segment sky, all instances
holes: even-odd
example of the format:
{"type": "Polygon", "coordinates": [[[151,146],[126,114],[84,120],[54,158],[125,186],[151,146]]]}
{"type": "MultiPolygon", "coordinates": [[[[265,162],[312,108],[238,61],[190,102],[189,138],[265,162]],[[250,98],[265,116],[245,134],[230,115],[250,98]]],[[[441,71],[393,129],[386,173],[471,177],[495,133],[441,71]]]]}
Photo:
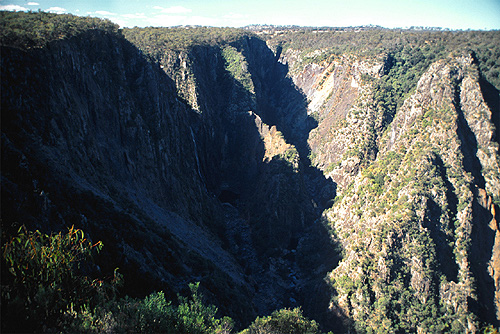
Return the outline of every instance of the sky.
{"type": "Polygon", "coordinates": [[[228,27],[240,27],[252,24],[346,27],[350,26],[377,25],[389,28],[418,26],[481,30],[500,29],[500,0],[31,0],[0,0],[0,10],[35,11],[39,10],[57,13],[69,13],[82,16],[92,16],[107,18],[123,27],[129,27],[194,25],[228,27]]]}

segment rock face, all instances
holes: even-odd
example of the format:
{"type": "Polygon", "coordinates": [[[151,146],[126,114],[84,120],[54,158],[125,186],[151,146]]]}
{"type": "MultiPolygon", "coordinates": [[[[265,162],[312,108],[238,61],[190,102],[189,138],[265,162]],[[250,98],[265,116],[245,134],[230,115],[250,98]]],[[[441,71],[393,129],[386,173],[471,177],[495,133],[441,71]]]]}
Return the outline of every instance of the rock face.
{"type": "Polygon", "coordinates": [[[477,331],[474,314],[480,314],[493,323],[498,305],[496,275],[496,211],[485,193],[498,194],[498,145],[494,140],[495,131],[490,110],[480,94],[479,75],[472,56],[442,60],[432,64],[420,79],[413,95],[407,99],[378,143],[376,159],[366,168],[359,172],[325,216],[334,229],[345,250],[344,256],[338,267],[330,273],[329,278],[337,293],[335,305],[350,317],[359,328],[376,328],[382,324],[388,328],[399,326],[405,330],[429,331],[431,326],[469,332],[477,331]],[[397,314],[392,313],[395,304],[400,306],[397,314]],[[472,276],[479,280],[473,284],[472,276]]]}
{"type": "Polygon", "coordinates": [[[121,38],[96,31],[63,41],[57,41],[44,48],[26,51],[9,48],[2,49],[2,87],[3,202],[12,210],[5,210],[5,221],[22,223],[48,230],[74,225],[89,231],[92,237],[102,239],[110,245],[109,250],[115,258],[107,263],[149,278],[153,282],[129,282],[138,293],[148,290],[144,284],[162,285],[161,280],[172,283],[184,275],[191,276],[189,262],[206,256],[211,267],[220,260],[221,270],[241,283],[242,275],[233,258],[223,250],[213,232],[222,221],[217,202],[203,184],[192,127],[197,115],[178,98],[175,85],[158,67],[147,62],[132,44],[121,38]],[[195,251],[192,256],[187,253],[188,248],[195,251]],[[207,219],[213,222],[208,229],[207,219]],[[174,277],[176,269],[180,277],[174,277]]]}
{"type": "Polygon", "coordinates": [[[222,311],[244,327],[258,315],[268,314],[277,308],[302,306],[306,314],[334,331],[477,332],[482,321],[497,325],[500,319],[500,235],[498,222],[500,183],[498,141],[498,91],[482,78],[474,53],[438,58],[418,74],[415,87],[398,101],[389,80],[397,59],[388,53],[364,56],[351,52],[327,53],[324,48],[305,52],[290,48],[284,50],[251,34],[241,33],[209,42],[193,42],[187,47],[164,47],[161,38],[171,30],[130,29],[119,32],[89,29],[74,36],[50,41],[40,47],[23,49],[3,42],[1,51],[2,169],[2,229],[7,236],[22,224],[45,232],[61,230],[73,225],[84,230],[94,240],[103,240],[105,247],[97,261],[103,274],[111,273],[117,266],[124,275],[127,293],[137,297],[161,289],[172,298],[192,281],[200,281],[203,292],[222,311]]]}
{"type": "MultiPolygon", "coordinates": [[[[365,81],[379,78],[383,69],[383,62],[378,58],[361,60],[351,55],[338,58],[333,57],[319,64],[313,63],[304,66],[303,70],[293,75],[293,79],[298,88],[305,93],[309,102],[308,111],[318,119],[318,126],[309,134],[308,143],[311,149],[313,163],[327,174],[341,188],[347,186],[359,169],[363,155],[371,155],[369,148],[373,143],[378,132],[381,132],[382,114],[368,105],[368,97],[371,92],[371,85],[365,81]]],[[[289,50],[282,57],[282,62],[292,61],[291,67],[296,67],[293,61],[298,62],[292,57],[286,56],[294,51],[289,50]]]]}
{"type": "MultiPolygon", "coordinates": [[[[92,239],[102,240],[106,246],[98,262],[104,274],[118,267],[125,276],[127,293],[139,296],[160,288],[173,297],[191,281],[200,281],[212,303],[242,324],[247,324],[257,316],[287,306],[303,305],[307,311],[317,307],[322,301],[306,299],[311,290],[328,289],[322,279],[335,260],[322,261],[320,257],[331,250],[327,232],[315,222],[321,212],[321,197],[306,186],[306,178],[315,180],[317,186],[327,189],[333,186],[317,171],[300,161],[309,125],[301,95],[293,86],[284,69],[262,40],[243,37],[231,43],[194,47],[188,51],[165,50],[158,62],[148,61],[141,51],[120,35],[91,30],[68,39],[52,41],[42,48],[24,50],[2,45],[2,185],[3,223],[7,231],[15,231],[20,223],[48,232],[73,225],[86,231],[92,239]],[[324,244],[312,260],[307,258],[312,244],[324,244]]],[[[326,293],[322,296],[323,310],[327,310],[328,298],[326,293]]]]}

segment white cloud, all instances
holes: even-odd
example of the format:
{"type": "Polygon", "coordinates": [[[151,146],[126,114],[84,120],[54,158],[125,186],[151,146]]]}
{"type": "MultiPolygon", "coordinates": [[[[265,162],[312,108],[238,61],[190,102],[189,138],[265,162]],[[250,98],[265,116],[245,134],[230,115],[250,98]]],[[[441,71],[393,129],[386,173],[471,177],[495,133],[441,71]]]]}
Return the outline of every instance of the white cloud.
{"type": "Polygon", "coordinates": [[[148,18],[148,25],[155,26],[171,26],[184,25],[187,18],[186,16],[176,15],[156,15],[148,18]]]}
{"type": "Polygon", "coordinates": [[[161,13],[170,14],[183,14],[192,12],[192,10],[184,7],[182,6],[175,6],[166,8],[164,7],[159,6],[155,6],[152,8],[159,10],[160,10],[161,13]]]}
{"type": "Polygon", "coordinates": [[[242,19],[247,17],[249,16],[237,13],[230,13],[223,16],[224,19],[242,19]]]}
{"type": "Polygon", "coordinates": [[[94,13],[99,15],[106,16],[115,16],[118,14],[107,11],[95,11],[94,13]]]}
{"type": "Polygon", "coordinates": [[[0,10],[15,11],[27,11],[28,9],[24,7],[17,5],[2,5],[1,7],[0,5],[0,10]]]}
{"type": "Polygon", "coordinates": [[[213,18],[208,17],[196,16],[191,16],[193,17],[189,17],[185,24],[186,25],[192,25],[211,26],[215,26],[218,24],[218,20],[213,18]]]}
{"type": "Polygon", "coordinates": [[[109,18],[113,23],[117,24],[121,27],[130,27],[129,21],[125,19],[124,21],[123,19],[116,17],[112,17],[114,18],[109,18]]]}
{"type": "Polygon", "coordinates": [[[127,19],[145,19],[148,17],[143,13],[137,13],[133,14],[126,14],[120,15],[123,17],[127,19]]]}
{"type": "Polygon", "coordinates": [[[216,19],[208,17],[196,16],[172,15],[163,15],[163,14],[147,18],[147,25],[156,26],[161,26],[165,27],[170,26],[198,25],[203,26],[216,26],[218,22],[216,19]]]}
{"type": "Polygon", "coordinates": [[[48,12],[60,14],[65,13],[68,11],[64,8],[60,7],[51,7],[47,9],[48,12]]]}
{"type": "Polygon", "coordinates": [[[115,23],[116,23],[122,27],[126,27],[143,26],[143,22],[147,22],[148,18],[144,13],[129,13],[127,14],[118,14],[109,18],[110,19],[115,23]]]}
{"type": "Polygon", "coordinates": [[[36,2],[28,2],[27,5],[30,6],[39,6],[40,4],[36,2]]]}
{"type": "Polygon", "coordinates": [[[216,25],[222,26],[241,27],[249,24],[253,22],[252,21],[249,15],[245,15],[238,13],[230,13],[223,15],[220,19],[219,23],[216,25]]]}

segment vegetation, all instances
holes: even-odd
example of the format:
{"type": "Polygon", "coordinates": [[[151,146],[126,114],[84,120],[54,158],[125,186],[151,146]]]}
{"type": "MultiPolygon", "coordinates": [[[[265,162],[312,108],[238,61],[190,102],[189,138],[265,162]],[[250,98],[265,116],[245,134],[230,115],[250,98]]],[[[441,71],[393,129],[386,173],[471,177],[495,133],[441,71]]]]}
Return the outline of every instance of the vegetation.
{"type": "Polygon", "coordinates": [[[444,298],[440,291],[449,291],[457,284],[468,285],[457,264],[465,257],[470,247],[469,232],[464,227],[468,222],[457,222],[471,200],[469,177],[461,172],[462,155],[445,156],[450,143],[459,140],[449,125],[457,121],[449,107],[428,111],[414,122],[403,138],[399,138],[395,148],[381,155],[361,172],[359,179],[344,191],[341,198],[327,215],[345,247],[343,263],[330,274],[331,283],[337,292],[336,301],[354,321],[353,327],[358,331],[378,333],[397,332],[465,332],[468,323],[478,327],[477,317],[461,303],[472,287],[466,287],[456,295],[444,298]],[[346,211],[345,203],[353,203],[346,211]]]}
{"type": "Polygon", "coordinates": [[[119,30],[119,26],[106,19],[101,19],[93,17],[82,17],[69,14],[57,14],[42,12],[18,12],[0,11],[0,44],[25,49],[41,47],[52,41],[71,37],[90,30],[97,30],[113,34],[117,34],[119,30]]]}
{"type": "Polygon", "coordinates": [[[273,312],[270,316],[258,318],[250,325],[248,329],[244,330],[239,334],[259,334],[263,333],[270,334],[279,334],[283,333],[292,334],[319,334],[320,332],[318,324],[314,320],[310,320],[304,317],[300,308],[291,309],[284,309],[273,312]]]}
{"type": "Polygon", "coordinates": [[[82,231],[71,227],[66,235],[61,233],[46,235],[38,231],[30,232],[23,225],[16,236],[10,238],[2,247],[3,260],[2,269],[2,326],[6,326],[7,331],[18,329],[29,331],[60,326],[64,313],[69,310],[81,310],[85,307],[93,307],[109,299],[114,297],[117,287],[120,283],[121,277],[116,271],[113,280],[90,279],[85,273],[89,268],[92,252],[102,249],[102,243],[98,242],[93,244],[87,239],[82,231]]]}
{"type": "MultiPolygon", "coordinates": [[[[346,54],[354,54],[361,57],[377,57],[381,55],[394,55],[406,69],[411,69],[411,73],[404,73],[411,88],[411,81],[418,80],[418,73],[433,61],[453,53],[461,54],[465,51],[474,52],[479,61],[480,69],[486,79],[500,90],[500,31],[464,31],[397,29],[386,29],[377,27],[367,29],[355,28],[326,28],[322,29],[312,28],[299,28],[286,30],[276,34],[267,36],[269,44],[275,48],[279,48],[284,52],[288,49],[298,50],[302,52],[303,58],[317,63],[335,57],[346,54]],[[322,52],[315,52],[313,58],[304,56],[318,50],[322,52]]],[[[406,93],[410,90],[402,90],[406,93]]]]}
{"type": "MultiPolygon", "coordinates": [[[[299,50],[307,61],[321,63],[346,53],[360,57],[378,57],[385,64],[380,79],[366,75],[361,79],[372,86],[366,104],[353,109],[350,115],[362,126],[360,140],[351,146],[345,157],[356,157],[365,164],[352,184],[348,185],[327,214],[333,233],[343,245],[344,260],[329,275],[329,283],[336,293],[333,304],[351,320],[353,331],[372,333],[409,332],[463,332],[481,327],[471,305],[479,303],[469,267],[472,223],[473,177],[464,170],[461,143],[455,128],[462,122],[450,107],[434,106],[418,116],[390,151],[379,151],[392,121],[426,69],[437,59],[470,52],[476,57],[483,77],[500,89],[500,32],[467,32],[367,29],[359,31],[326,29],[322,32],[301,28],[271,36],[268,42],[278,48],[299,50]]],[[[75,332],[99,333],[105,332],[230,333],[235,325],[230,318],[220,316],[216,307],[204,303],[199,283],[189,285],[191,296],[168,300],[163,292],[155,292],[144,298],[119,297],[122,276],[116,271],[107,279],[97,278],[101,274],[91,257],[102,249],[102,242],[92,243],[81,230],[70,228],[67,233],[46,234],[28,231],[23,226],[15,236],[4,235],[2,239],[2,331],[75,332]]],[[[256,207],[245,211],[257,249],[269,249],[269,255],[280,257],[287,244],[295,224],[304,224],[305,188],[299,166],[299,155],[295,146],[280,144],[267,165],[266,174],[255,180],[256,194],[269,194],[250,203],[256,207]]],[[[146,54],[159,62],[170,49],[182,54],[198,46],[213,47],[227,71],[242,87],[245,93],[256,94],[247,62],[239,43],[243,38],[254,38],[253,33],[231,28],[136,28],[122,30],[123,35],[146,54]]],[[[94,30],[121,35],[117,26],[106,20],[44,13],[0,12],[0,44],[25,49],[42,47],[48,43],[94,30]]],[[[304,317],[300,308],[275,311],[269,316],[257,318],[243,333],[319,333],[319,324],[304,317]]],[[[153,239],[146,228],[139,233],[124,222],[125,215],[104,222],[123,223],[106,231],[120,231],[137,250],[153,239]]],[[[186,259],[171,249],[165,250],[174,270],[182,270],[186,259]]],[[[342,165],[335,161],[326,168],[327,173],[342,165]]],[[[125,204],[134,216],[141,210],[125,204]]],[[[155,237],[165,240],[170,237],[166,233],[155,237]]],[[[276,133],[282,143],[286,143],[282,133],[276,133]]],[[[186,81],[197,79],[190,72],[186,81]]],[[[485,332],[494,332],[493,327],[486,327],[485,332]]]]}
{"type": "Polygon", "coordinates": [[[62,331],[97,333],[105,331],[122,332],[207,333],[225,333],[232,330],[232,322],[230,318],[215,319],[217,309],[213,306],[205,306],[198,291],[199,284],[190,284],[191,298],[179,297],[179,306],[173,306],[165,297],[162,292],[154,293],[142,300],[127,298],[117,300],[116,289],[121,285],[121,275],[116,272],[114,278],[110,280],[90,279],[82,270],[92,265],[91,253],[102,248],[102,243],[98,242],[93,245],[79,229],[70,228],[67,234],[62,233],[47,235],[39,231],[31,232],[22,227],[17,235],[10,238],[2,247],[3,259],[2,274],[2,330],[7,332],[62,331]]]}
{"type": "Polygon", "coordinates": [[[237,81],[241,83],[241,84],[245,90],[251,93],[255,93],[254,87],[250,73],[248,70],[248,64],[246,61],[244,56],[234,47],[229,45],[225,45],[222,49],[222,55],[226,63],[226,68],[237,81]]]}
{"type": "MultiPolygon", "coordinates": [[[[294,66],[299,68],[309,61],[325,66],[334,60],[344,59],[346,55],[354,55],[355,59],[378,59],[383,65],[380,78],[371,77],[365,74],[362,80],[369,88],[350,111],[348,116],[349,122],[340,122],[338,127],[330,130],[327,135],[314,140],[324,142],[340,140],[332,137],[346,130],[353,124],[357,123],[355,131],[355,140],[339,160],[325,166],[325,172],[329,173],[340,166],[341,162],[353,157],[359,160],[360,168],[369,164],[377,157],[381,137],[406,99],[414,93],[418,81],[431,64],[440,59],[446,59],[451,55],[458,56],[471,54],[478,59],[478,65],[481,76],[496,87],[500,89],[500,78],[497,73],[500,68],[500,58],[495,56],[500,50],[495,44],[500,43],[500,32],[496,31],[487,32],[384,29],[375,27],[368,29],[323,29],[321,33],[314,29],[304,29],[292,30],[270,37],[268,42],[276,48],[299,50],[301,56],[294,66]]],[[[320,164],[323,154],[316,154],[316,164],[320,164]]],[[[322,152],[320,147],[316,153],[322,152]]],[[[491,100],[495,99],[492,92],[491,100]]]]}
{"type": "Polygon", "coordinates": [[[206,334],[213,333],[220,334],[233,332],[233,321],[227,317],[220,319],[216,318],[217,308],[211,305],[206,306],[202,301],[202,296],[198,291],[199,283],[189,285],[192,295],[188,298],[179,296],[178,305],[174,305],[171,301],[167,301],[163,292],[156,292],[142,299],[123,298],[100,305],[93,309],[86,308],[81,312],[72,312],[68,313],[69,320],[64,329],[72,332],[93,333],[111,332],[116,333],[181,333],[206,334]]]}
{"type": "Polygon", "coordinates": [[[255,35],[242,29],[230,28],[188,27],[163,28],[155,27],[149,27],[147,28],[127,28],[123,29],[123,35],[130,41],[145,53],[156,59],[161,59],[165,50],[170,50],[185,51],[190,49],[195,46],[218,46],[234,42],[244,37],[250,37],[255,35]]]}
{"type": "MultiPolygon", "coordinates": [[[[188,284],[191,291],[190,297],[179,296],[177,305],[167,300],[163,292],[155,292],[142,299],[126,297],[117,298],[117,289],[122,283],[122,276],[115,270],[114,278],[106,280],[97,279],[91,280],[83,271],[92,265],[91,253],[100,250],[104,245],[100,242],[93,244],[86,238],[83,231],[72,227],[65,234],[61,233],[47,235],[38,231],[30,232],[23,226],[15,236],[8,238],[2,248],[3,259],[2,270],[9,273],[2,273],[2,332],[61,332],[100,333],[104,332],[123,333],[135,332],[142,333],[184,333],[197,334],[232,333],[234,324],[230,317],[217,318],[218,309],[214,306],[205,304],[199,290],[199,283],[188,284]]],[[[315,321],[307,320],[300,309],[288,310],[275,311],[270,317],[257,318],[253,324],[241,333],[319,333],[319,328],[315,321]]]]}

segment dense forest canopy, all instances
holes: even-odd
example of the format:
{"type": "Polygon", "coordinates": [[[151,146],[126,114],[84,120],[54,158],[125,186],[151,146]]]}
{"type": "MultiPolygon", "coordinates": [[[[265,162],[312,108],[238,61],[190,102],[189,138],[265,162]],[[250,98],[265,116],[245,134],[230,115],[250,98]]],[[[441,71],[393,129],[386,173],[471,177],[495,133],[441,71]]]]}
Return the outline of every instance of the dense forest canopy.
{"type": "Polygon", "coordinates": [[[378,55],[400,53],[412,58],[411,66],[424,60],[428,64],[432,61],[445,57],[451,54],[460,54],[466,51],[474,52],[479,61],[480,68],[485,78],[500,89],[500,31],[443,31],[439,30],[387,29],[375,27],[368,29],[344,29],[340,30],[305,28],[289,29],[263,35],[274,48],[280,47],[284,51],[289,48],[294,50],[298,50],[306,54],[316,50],[321,50],[322,52],[314,55],[312,60],[316,61],[334,56],[349,53],[364,57],[373,57],[378,55]]]}
{"type": "Polygon", "coordinates": [[[368,57],[390,53],[404,52],[413,58],[412,62],[419,62],[420,58],[425,58],[427,62],[441,58],[451,53],[460,53],[466,50],[473,51],[478,59],[481,70],[486,80],[492,83],[496,88],[500,90],[500,31],[449,31],[418,29],[387,29],[379,27],[361,28],[322,28],[302,27],[274,28],[264,33],[255,28],[251,29],[203,27],[184,27],[162,28],[156,27],[119,29],[118,25],[109,20],[90,17],[82,17],[69,14],[64,15],[41,12],[32,13],[0,11],[0,42],[4,45],[10,45],[22,48],[40,47],[53,40],[71,37],[88,30],[96,29],[110,33],[121,33],[134,44],[151,56],[158,57],[162,49],[184,50],[196,45],[214,45],[233,42],[245,36],[249,37],[258,35],[266,40],[272,48],[280,48],[284,51],[289,48],[306,53],[316,50],[323,51],[313,57],[315,61],[347,53],[368,57]]]}
{"type": "Polygon", "coordinates": [[[222,44],[230,43],[238,40],[243,37],[255,36],[253,33],[237,28],[220,28],[198,27],[182,27],[166,28],[156,27],[136,28],[126,28],[122,30],[125,37],[141,49],[151,55],[157,55],[163,51],[168,49],[179,50],[185,50],[197,45],[208,45],[212,46],[222,44]]]}
{"type": "Polygon", "coordinates": [[[480,68],[486,80],[492,83],[496,88],[500,90],[500,31],[460,31],[425,29],[387,29],[380,27],[336,28],[292,27],[274,27],[266,30],[266,26],[249,29],[205,27],[182,27],[164,28],[156,27],[119,29],[118,25],[109,20],[90,17],[82,17],[69,14],[56,14],[41,12],[32,13],[0,11],[0,42],[4,45],[10,45],[22,48],[40,47],[53,40],[71,37],[88,30],[97,29],[110,33],[121,33],[134,44],[151,56],[158,56],[162,49],[184,50],[196,45],[214,45],[233,42],[244,36],[258,36],[266,40],[272,48],[280,48],[284,51],[289,48],[305,53],[317,50],[323,51],[313,57],[315,61],[346,53],[350,53],[366,57],[371,57],[382,54],[402,52],[411,55],[413,63],[419,62],[420,58],[425,58],[427,62],[444,57],[452,53],[460,53],[466,50],[473,51],[478,59],[480,68]]]}
{"type": "Polygon", "coordinates": [[[42,12],[18,12],[0,11],[0,44],[7,45],[25,49],[37,47],[41,47],[54,40],[68,38],[82,33],[89,30],[100,30],[109,33],[118,33],[120,27],[109,20],[92,17],[82,17],[69,14],[64,15],[42,12]]]}

